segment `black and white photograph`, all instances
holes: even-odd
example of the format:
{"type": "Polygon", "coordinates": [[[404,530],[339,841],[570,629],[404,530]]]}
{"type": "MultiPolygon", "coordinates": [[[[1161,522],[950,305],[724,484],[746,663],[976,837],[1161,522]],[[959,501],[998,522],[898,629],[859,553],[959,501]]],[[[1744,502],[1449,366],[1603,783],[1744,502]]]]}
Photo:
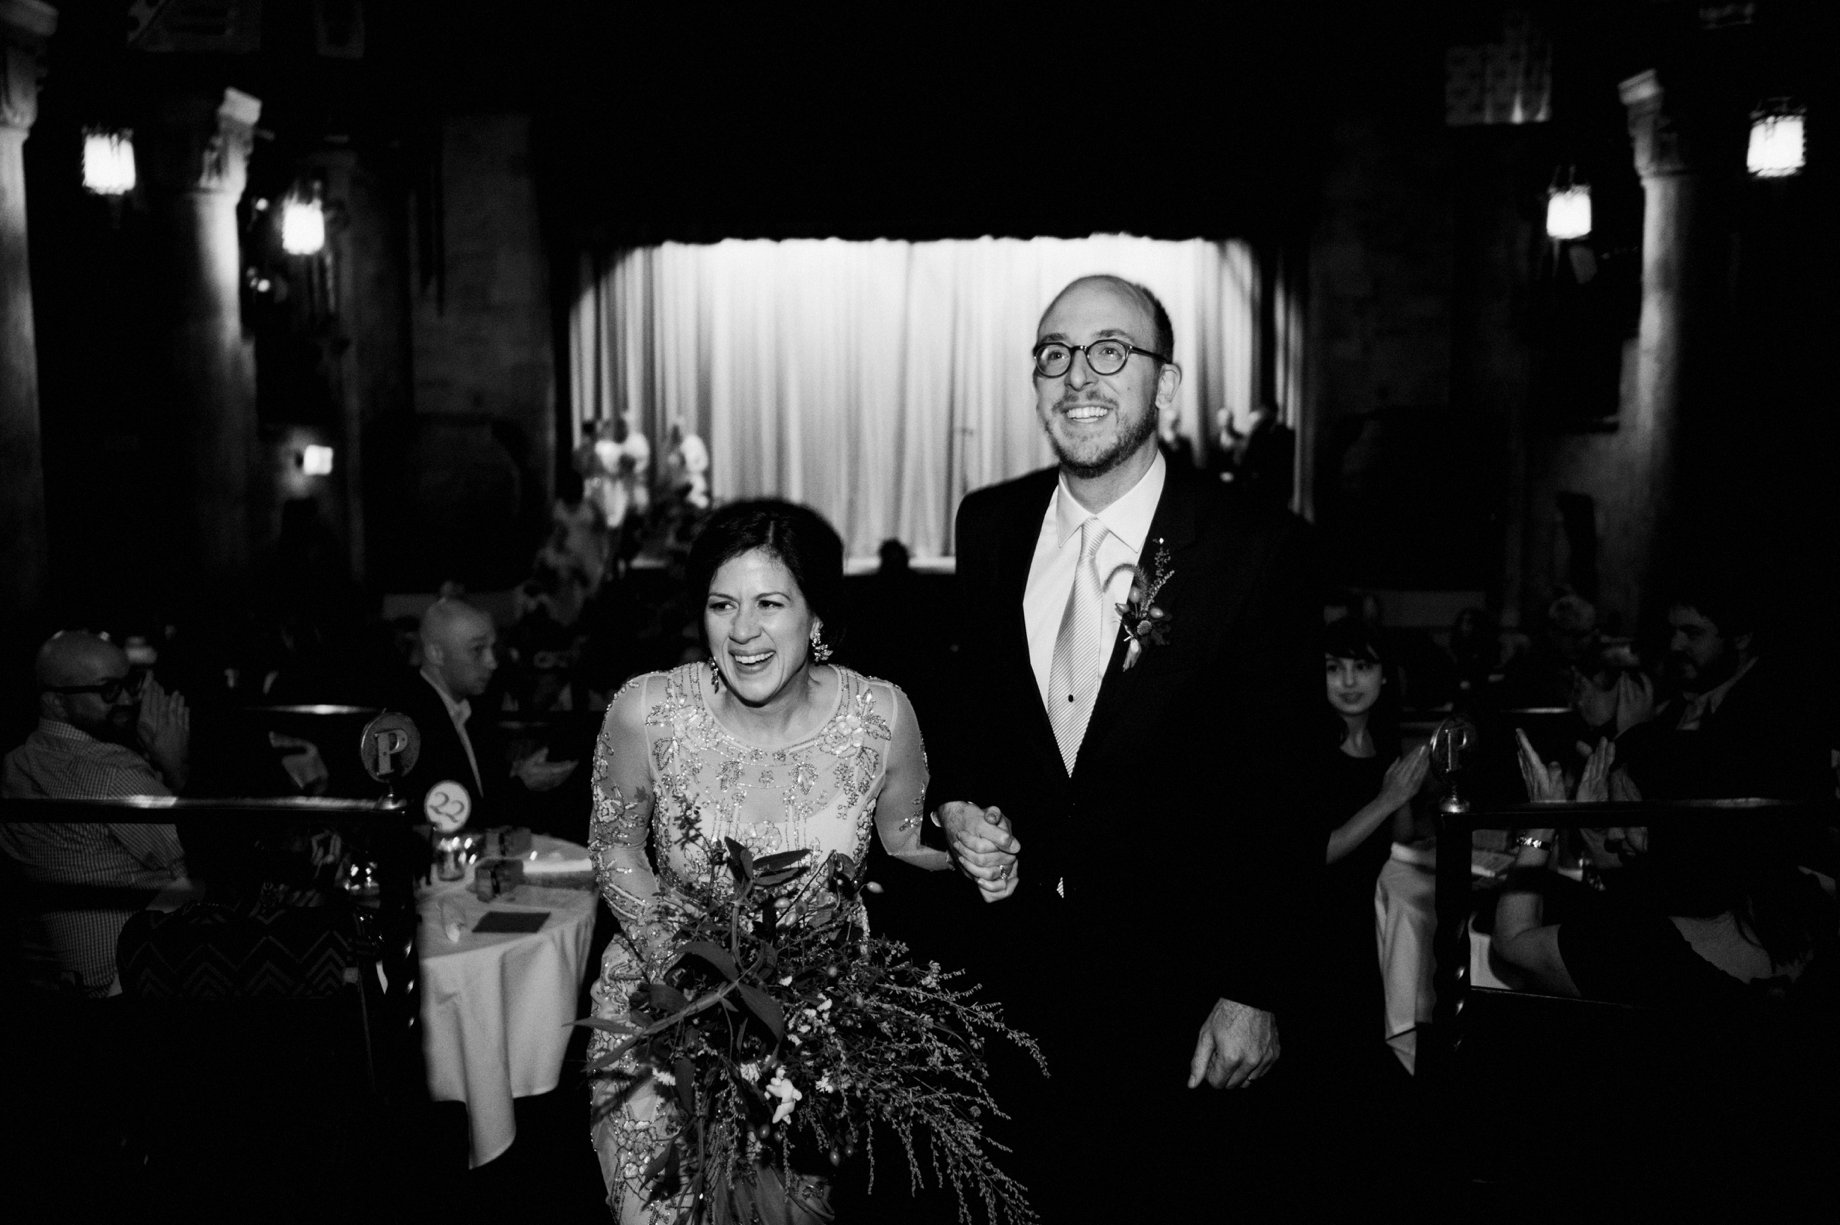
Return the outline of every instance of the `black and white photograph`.
{"type": "Polygon", "coordinates": [[[1840,1198],[1840,412],[1839,6],[1824,0],[1223,0],[1215,5],[528,0],[0,0],[0,1120],[8,1220],[311,1225],[501,1220],[659,1225],[1085,1225],[1089,1223],[1824,1220],[1840,1198]]]}

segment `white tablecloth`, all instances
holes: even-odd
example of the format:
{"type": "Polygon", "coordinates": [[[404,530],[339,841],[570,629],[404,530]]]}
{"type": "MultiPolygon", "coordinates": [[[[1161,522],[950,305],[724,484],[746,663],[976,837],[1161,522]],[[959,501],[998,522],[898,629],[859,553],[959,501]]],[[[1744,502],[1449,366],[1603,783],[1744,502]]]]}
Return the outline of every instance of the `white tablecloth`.
{"type": "MultiPolygon", "coordinates": [[[[556,1088],[573,1021],[578,1020],[578,992],[586,974],[596,901],[593,890],[546,888],[526,884],[487,905],[474,896],[470,874],[464,881],[438,882],[418,899],[423,1043],[429,1088],[434,1100],[465,1102],[469,1116],[471,1165],[476,1167],[503,1155],[516,1137],[513,1098],[544,1093],[556,1088]],[[473,934],[474,923],[491,910],[551,912],[540,931],[526,933],[473,934]],[[453,924],[460,928],[458,940],[448,939],[453,924]]],[[[583,847],[540,835],[532,841],[537,851],[585,856],[583,847]]]]}
{"type": "MultiPolygon", "coordinates": [[[[1394,843],[1391,859],[1380,870],[1376,886],[1375,901],[1379,956],[1384,985],[1386,1040],[1407,1070],[1415,1070],[1416,1026],[1433,1020],[1432,941],[1435,928],[1435,858],[1429,853],[1394,843]]],[[[1470,925],[1470,984],[1478,987],[1509,988],[1489,966],[1490,938],[1470,925]]]]}

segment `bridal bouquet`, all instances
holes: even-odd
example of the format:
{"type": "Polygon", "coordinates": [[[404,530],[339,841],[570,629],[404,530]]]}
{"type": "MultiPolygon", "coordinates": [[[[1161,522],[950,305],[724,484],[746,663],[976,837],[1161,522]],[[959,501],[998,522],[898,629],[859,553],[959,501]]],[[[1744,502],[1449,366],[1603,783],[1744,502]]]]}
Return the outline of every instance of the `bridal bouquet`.
{"type": "Polygon", "coordinates": [[[755,858],[734,840],[725,840],[727,855],[712,855],[713,873],[730,876],[680,887],[675,951],[633,996],[626,1024],[594,1017],[583,1022],[624,1039],[589,1067],[590,1074],[633,1075],[629,1055],[639,1064],[635,1087],[648,1076],[676,1112],[669,1138],[643,1175],[653,1202],[683,1197],[679,1225],[774,1223],[825,1213],[810,1176],[864,1152],[873,1178],[873,1139],[878,1126],[904,1148],[912,1184],[918,1190],[926,1166],[957,1195],[960,1220],[970,1225],[972,1199],[981,1199],[990,1221],[1033,1222],[1022,1188],[993,1164],[979,1120],[1002,1114],[987,1089],[982,1047],[987,1036],[1014,1042],[1041,1063],[1038,1047],[936,963],[916,964],[900,942],[869,935],[864,921],[862,867],[836,853],[815,864],[808,850],[755,858]]]}

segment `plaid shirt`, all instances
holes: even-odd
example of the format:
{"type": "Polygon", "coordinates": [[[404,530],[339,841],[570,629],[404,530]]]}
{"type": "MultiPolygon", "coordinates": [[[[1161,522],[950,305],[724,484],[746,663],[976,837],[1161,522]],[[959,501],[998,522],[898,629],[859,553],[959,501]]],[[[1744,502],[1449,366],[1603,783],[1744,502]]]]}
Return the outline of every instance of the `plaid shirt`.
{"type": "MultiPolygon", "coordinates": [[[[170,824],[0,823],[0,850],[9,858],[21,888],[16,899],[27,966],[35,981],[100,997],[116,990],[115,945],[126,922],[162,889],[186,878],[183,850],[170,824]]],[[[44,717],[26,742],[6,756],[0,795],[10,798],[102,798],[172,794],[142,756],[126,746],[99,740],[68,724],[44,717]]]]}

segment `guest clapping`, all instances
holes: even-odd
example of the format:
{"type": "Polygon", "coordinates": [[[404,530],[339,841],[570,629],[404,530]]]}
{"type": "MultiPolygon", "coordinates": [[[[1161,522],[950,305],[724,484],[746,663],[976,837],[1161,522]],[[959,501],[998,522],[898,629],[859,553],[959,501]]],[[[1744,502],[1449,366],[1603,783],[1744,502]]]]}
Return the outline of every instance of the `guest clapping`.
{"type": "Polygon", "coordinates": [[[1398,757],[1398,731],[1391,713],[1397,704],[1382,700],[1390,684],[1379,629],[1353,619],[1330,623],[1323,632],[1327,699],[1335,718],[1338,752],[1329,762],[1335,780],[1326,814],[1334,818],[1326,843],[1327,864],[1360,864],[1369,906],[1374,875],[1387,855],[1390,841],[1409,841],[1413,835],[1410,802],[1423,785],[1430,764],[1426,745],[1398,757]],[[1391,839],[1376,836],[1391,818],[1391,839]]]}
{"type": "MultiPolygon", "coordinates": [[[[1658,828],[1618,827],[1609,831],[1608,843],[1628,870],[1642,877],[1642,888],[1617,891],[1634,901],[1593,908],[1558,924],[1545,924],[1543,882],[1554,851],[1554,829],[1531,828],[1518,833],[1516,859],[1497,906],[1493,939],[1494,953],[1529,975],[1538,989],[1557,994],[1657,1006],[1743,1007],[1744,985],[1778,977],[1788,990],[1837,932],[1835,901],[1817,878],[1798,870],[1778,832],[1722,814],[1675,813],[1658,828]]],[[[1530,793],[1538,800],[1564,798],[1565,784],[1554,763],[1541,764],[1524,743],[1530,793]]],[[[1582,771],[1576,795],[1581,800],[1601,799],[1614,750],[1602,741],[1582,771]]]]}
{"type": "MultiPolygon", "coordinates": [[[[189,775],[190,713],[182,696],[164,691],[152,677],[131,669],[125,652],[107,639],[81,631],[56,635],[42,646],[35,660],[40,722],[26,742],[7,755],[0,793],[10,798],[78,799],[169,795],[183,788],[189,775]]],[[[173,825],[150,823],[20,823],[0,826],[0,852],[10,859],[26,887],[17,907],[28,977],[37,985],[101,997],[115,990],[117,939],[128,918],[162,890],[182,885],[186,877],[185,854],[173,825]]]]}
{"type": "Polygon", "coordinates": [[[1831,790],[1824,725],[1811,711],[1807,671],[1799,675],[1790,666],[1790,654],[1771,642],[1763,600],[1741,582],[1722,575],[1715,579],[1683,580],[1675,586],[1667,617],[1667,647],[1660,678],[1628,670],[1617,680],[1613,704],[1599,694],[1597,704],[1607,708],[1621,763],[1646,798],[1819,797],[1831,790]]]}
{"type": "Polygon", "coordinates": [[[1320,978],[1325,999],[1314,1012],[1326,1046],[1341,1074],[1372,1064],[1365,1056],[1384,1054],[1384,999],[1379,967],[1375,914],[1375,883],[1394,841],[1411,841],[1414,832],[1411,802],[1425,781],[1430,757],[1424,745],[1401,756],[1391,680],[1380,629],[1358,618],[1333,621],[1322,630],[1328,724],[1335,750],[1319,752],[1319,829],[1324,829],[1321,936],[1327,970],[1320,978]]]}

